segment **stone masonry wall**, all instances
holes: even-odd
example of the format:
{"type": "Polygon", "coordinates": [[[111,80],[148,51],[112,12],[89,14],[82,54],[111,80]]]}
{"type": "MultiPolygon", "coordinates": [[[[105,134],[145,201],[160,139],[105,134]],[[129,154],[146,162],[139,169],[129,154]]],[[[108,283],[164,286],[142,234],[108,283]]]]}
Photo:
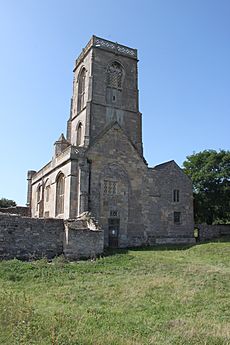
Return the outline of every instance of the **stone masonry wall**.
{"type": "Polygon", "coordinates": [[[65,229],[63,219],[57,219],[51,218],[43,219],[22,217],[18,215],[4,214],[0,214],[0,259],[12,259],[14,258],[27,260],[45,257],[50,259],[56,256],[63,254],[69,259],[90,258],[94,257],[102,253],[104,248],[104,233],[98,228],[96,223],[89,217],[85,220],[79,219],[72,221],[65,221],[65,229]]]}
{"type": "Polygon", "coordinates": [[[174,161],[170,161],[159,165],[154,168],[149,168],[148,185],[146,182],[146,194],[148,197],[145,202],[144,224],[146,225],[146,233],[150,245],[167,244],[194,243],[194,225],[193,208],[192,185],[191,181],[188,178],[174,161]],[[179,200],[174,201],[173,196],[173,190],[179,190],[179,200]],[[180,221],[176,223],[174,220],[174,212],[180,213],[180,221]]]}
{"type": "Polygon", "coordinates": [[[13,207],[1,208],[0,209],[0,213],[4,213],[17,214],[22,216],[29,217],[30,215],[30,208],[26,206],[11,206],[13,207]]]}
{"type": "Polygon", "coordinates": [[[103,253],[104,247],[104,232],[98,228],[98,227],[91,223],[91,224],[84,220],[65,220],[65,231],[64,252],[65,256],[70,260],[74,260],[82,258],[94,258],[99,255],[103,253]]]}
{"type": "Polygon", "coordinates": [[[118,247],[122,248],[134,246],[140,246],[145,244],[145,240],[143,232],[144,226],[142,213],[143,201],[143,178],[147,170],[145,163],[133,146],[119,125],[116,122],[107,132],[94,143],[87,152],[87,157],[91,164],[90,195],[90,209],[95,218],[99,221],[100,225],[104,229],[105,247],[110,246],[111,232],[111,228],[108,223],[108,219],[113,218],[114,211],[119,219],[118,247]],[[116,181],[116,192],[113,194],[104,192],[105,181],[116,181]]]}
{"type": "Polygon", "coordinates": [[[14,258],[23,259],[41,258],[45,256],[49,258],[59,255],[63,252],[63,239],[64,231],[63,220],[55,219],[40,219],[21,217],[16,215],[2,214],[0,216],[0,259],[10,259],[14,258]]]}
{"type": "Polygon", "coordinates": [[[223,236],[230,236],[230,224],[223,224],[211,225],[203,224],[199,224],[195,226],[199,229],[199,239],[202,243],[202,241],[206,241],[222,237],[223,236]]]}

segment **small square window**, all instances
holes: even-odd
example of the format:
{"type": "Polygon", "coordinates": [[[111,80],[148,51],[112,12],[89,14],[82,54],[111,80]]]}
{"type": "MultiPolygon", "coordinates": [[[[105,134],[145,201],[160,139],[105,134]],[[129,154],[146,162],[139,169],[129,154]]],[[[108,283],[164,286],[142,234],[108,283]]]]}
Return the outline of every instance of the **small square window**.
{"type": "Polygon", "coordinates": [[[110,217],[118,217],[118,211],[116,210],[110,210],[110,217]]]}
{"type": "Polygon", "coordinates": [[[174,212],[174,224],[180,224],[181,222],[181,212],[174,212]]]}

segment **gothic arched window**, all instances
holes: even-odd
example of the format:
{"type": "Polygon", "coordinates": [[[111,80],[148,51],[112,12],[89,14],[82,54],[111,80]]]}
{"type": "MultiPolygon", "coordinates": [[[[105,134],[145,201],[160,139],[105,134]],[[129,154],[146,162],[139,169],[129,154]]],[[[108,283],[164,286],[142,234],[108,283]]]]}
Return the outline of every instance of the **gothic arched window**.
{"type": "Polygon", "coordinates": [[[81,122],[80,122],[77,128],[77,143],[76,141],[77,146],[80,146],[82,143],[83,126],[81,122]]]}
{"type": "Polygon", "coordinates": [[[37,188],[37,204],[39,204],[39,203],[42,199],[42,186],[40,183],[37,188]]]}
{"type": "Polygon", "coordinates": [[[107,86],[113,88],[117,89],[121,89],[122,86],[123,70],[122,66],[117,62],[116,61],[114,62],[108,66],[107,71],[107,78],[106,83],[107,81],[107,86]]]}
{"type": "Polygon", "coordinates": [[[40,208],[40,204],[42,200],[42,186],[40,183],[37,188],[37,203],[36,208],[38,212],[40,208]]]}
{"type": "Polygon", "coordinates": [[[80,111],[84,108],[85,100],[85,86],[86,70],[87,69],[83,68],[80,73],[78,81],[78,104],[77,109],[78,113],[80,111]]]}
{"type": "Polygon", "coordinates": [[[56,215],[63,214],[64,212],[64,198],[65,182],[65,178],[63,174],[59,174],[56,182],[56,215]]]}

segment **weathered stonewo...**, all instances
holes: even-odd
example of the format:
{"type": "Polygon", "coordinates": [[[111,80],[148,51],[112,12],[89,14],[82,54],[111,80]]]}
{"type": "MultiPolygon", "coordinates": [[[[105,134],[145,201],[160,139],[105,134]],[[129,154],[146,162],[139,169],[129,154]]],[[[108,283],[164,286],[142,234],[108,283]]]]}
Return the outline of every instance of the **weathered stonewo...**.
{"type": "Polygon", "coordinates": [[[8,214],[0,214],[0,259],[12,259],[14,258],[28,260],[39,259],[45,257],[50,259],[63,254],[68,260],[74,260],[84,258],[94,258],[103,253],[104,245],[104,238],[103,231],[99,228],[97,223],[91,218],[89,214],[84,214],[80,217],[74,220],[53,219],[31,218],[8,214]]]}
{"type": "Polygon", "coordinates": [[[76,219],[68,220],[64,220],[65,230],[64,248],[63,250],[67,259],[74,260],[81,258],[88,258],[95,259],[98,255],[103,253],[104,247],[104,236],[103,232],[100,228],[95,220],[86,212],[76,219]]]}
{"type": "Polygon", "coordinates": [[[62,219],[36,219],[7,214],[0,214],[0,259],[11,259],[15,258],[27,260],[41,258],[43,257],[52,258],[63,253],[64,226],[62,219]]]}
{"type": "Polygon", "coordinates": [[[198,228],[199,240],[201,242],[203,242],[219,238],[230,238],[230,224],[218,224],[214,225],[200,224],[196,224],[195,227],[198,228]]]}
{"type": "Polygon", "coordinates": [[[0,213],[4,213],[15,214],[27,217],[31,216],[30,215],[30,208],[25,206],[12,206],[10,207],[4,208],[0,208],[0,213]]]}
{"type": "Polygon", "coordinates": [[[137,50],[117,43],[93,36],[76,61],[74,68],[73,95],[71,101],[70,117],[67,122],[66,138],[63,133],[55,143],[54,156],[50,162],[37,172],[30,170],[28,174],[28,200],[27,204],[30,208],[32,217],[50,217],[68,219],[75,219],[83,212],[90,211],[97,221],[104,232],[104,247],[122,247],[148,245],[163,243],[193,243],[193,208],[192,183],[175,162],[171,161],[149,168],[144,158],[142,142],[142,115],[139,110],[138,85],[137,50]]]}

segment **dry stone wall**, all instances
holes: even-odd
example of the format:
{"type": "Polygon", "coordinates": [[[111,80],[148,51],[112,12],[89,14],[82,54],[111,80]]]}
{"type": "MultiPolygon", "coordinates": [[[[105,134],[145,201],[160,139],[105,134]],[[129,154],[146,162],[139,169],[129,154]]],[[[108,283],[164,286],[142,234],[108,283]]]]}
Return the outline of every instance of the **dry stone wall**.
{"type": "Polygon", "coordinates": [[[195,226],[199,229],[199,239],[201,242],[204,241],[208,241],[214,239],[215,239],[226,236],[230,237],[230,224],[223,224],[211,225],[203,224],[199,224],[195,226]]]}
{"type": "Polygon", "coordinates": [[[104,248],[104,235],[103,231],[94,226],[90,226],[86,221],[78,220],[69,220],[65,222],[65,231],[64,252],[66,257],[71,260],[74,260],[82,258],[89,258],[93,259],[103,252],[104,248]]]}
{"type": "Polygon", "coordinates": [[[30,215],[30,208],[26,206],[11,206],[13,207],[1,208],[0,209],[0,213],[6,213],[15,214],[27,217],[31,216],[30,215]]]}
{"type": "Polygon", "coordinates": [[[55,219],[51,218],[43,219],[22,217],[18,215],[5,214],[1,213],[0,216],[0,259],[12,259],[14,258],[26,260],[38,259],[44,257],[50,258],[63,254],[69,259],[90,258],[94,257],[102,253],[104,248],[104,238],[103,231],[99,230],[94,226],[90,226],[90,220],[87,222],[83,222],[79,219],[74,221],[65,221],[65,226],[63,219],[55,219]]]}
{"type": "Polygon", "coordinates": [[[0,217],[0,259],[10,259],[14,258],[23,259],[29,259],[45,257],[50,258],[59,255],[63,252],[63,244],[64,230],[63,221],[59,219],[40,219],[21,217],[17,215],[1,214],[0,217]]]}

